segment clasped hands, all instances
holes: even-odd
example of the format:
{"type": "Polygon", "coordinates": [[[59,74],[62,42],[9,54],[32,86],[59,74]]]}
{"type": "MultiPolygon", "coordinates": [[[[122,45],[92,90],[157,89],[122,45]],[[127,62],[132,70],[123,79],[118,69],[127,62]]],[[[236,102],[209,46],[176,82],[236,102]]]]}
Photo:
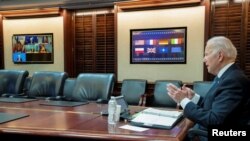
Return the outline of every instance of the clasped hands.
{"type": "Polygon", "coordinates": [[[187,87],[186,87],[185,83],[181,88],[179,88],[174,85],[170,83],[171,84],[167,84],[166,88],[168,92],[168,94],[175,102],[179,104],[184,98],[187,98],[191,100],[195,94],[193,90],[187,87]]]}

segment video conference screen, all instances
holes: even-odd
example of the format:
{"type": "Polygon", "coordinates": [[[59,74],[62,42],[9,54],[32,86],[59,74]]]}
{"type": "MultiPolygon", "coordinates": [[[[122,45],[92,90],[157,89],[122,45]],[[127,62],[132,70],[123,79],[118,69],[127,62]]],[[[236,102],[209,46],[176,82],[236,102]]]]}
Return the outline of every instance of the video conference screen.
{"type": "Polygon", "coordinates": [[[130,63],[133,64],[144,64],[148,63],[151,64],[185,64],[186,62],[186,51],[187,27],[177,27],[173,28],[165,28],[143,29],[131,29],[130,32],[130,63]]]}
{"type": "Polygon", "coordinates": [[[44,33],[42,34],[14,34],[12,37],[12,59],[14,63],[53,63],[53,33],[44,33]]]}

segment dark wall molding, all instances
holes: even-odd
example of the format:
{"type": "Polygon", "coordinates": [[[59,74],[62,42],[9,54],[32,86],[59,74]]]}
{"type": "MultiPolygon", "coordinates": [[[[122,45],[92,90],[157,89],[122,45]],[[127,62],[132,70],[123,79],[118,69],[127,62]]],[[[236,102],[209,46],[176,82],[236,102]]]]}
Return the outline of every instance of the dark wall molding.
{"type": "Polygon", "coordinates": [[[13,10],[33,9],[43,8],[47,8],[56,7],[66,9],[78,9],[95,8],[111,6],[115,5],[114,4],[114,2],[124,1],[126,0],[38,0],[14,0],[0,0],[0,11],[13,10]]]}
{"type": "Polygon", "coordinates": [[[59,16],[60,14],[60,9],[58,8],[42,8],[38,9],[32,9],[16,10],[0,11],[0,15],[2,15],[2,17],[8,19],[27,18],[42,17],[59,16]]]}

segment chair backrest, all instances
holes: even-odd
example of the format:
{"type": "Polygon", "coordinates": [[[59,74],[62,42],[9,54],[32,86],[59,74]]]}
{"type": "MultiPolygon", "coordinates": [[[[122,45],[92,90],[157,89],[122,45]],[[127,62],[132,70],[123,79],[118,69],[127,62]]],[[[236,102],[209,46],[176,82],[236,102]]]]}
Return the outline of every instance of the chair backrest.
{"type": "Polygon", "coordinates": [[[29,88],[29,89],[27,92],[28,96],[31,97],[55,97],[63,94],[63,87],[66,79],[68,78],[68,74],[65,72],[44,71],[38,71],[34,73],[33,73],[29,88]]]}
{"type": "Polygon", "coordinates": [[[25,78],[23,89],[23,92],[26,93],[29,89],[31,82],[32,78],[33,77],[29,76],[25,78]]]}
{"type": "Polygon", "coordinates": [[[172,107],[176,108],[177,107],[177,103],[168,95],[168,90],[167,92],[166,85],[170,83],[171,83],[178,87],[181,87],[182,85],[182,81],[178,80],[158,80],[156,81],[155,82],[154,90],[153,94],[153,98],[151,103],[150,106],[155,107],[172,107]]]}
{"type": "Polygon", "coordinates": [[[122,83],[121,91],[121,95],[123,95],[126,102],[130,105],[139,105],[142,97],[141,97],[144,93],[145,95],[146,90],[147,80],[141,79],[124,79],[122,83]]]}
{"type": "Polygon", "coordinates": [[[76,80],[76,78],[68,78],[65,80],[63,92],[63,97],[68,100],[71,100],[72,98],[72,94],[75,86],[76,80]]]}
{"type": "Polygon", "coordinates": [[[27,70],[8,70],[4,69],[6,70],[0,70],[0,95],[5,94],[15,95],[19,94],[23,92],[23,87],[25,80],[26,77],[28,77],[29,73],[27,70]]]}
{"type": "Polygon", "coordinates": [[[113,92],[114,84],[114,74],[112,73],[82,73],[78,75],[76,79],[75,85],[72,96],[72,100],[77,101],[81,101],[88,100],[92,101],[100,99],[104,100],[108,100],[113,92]]]}
{"type": "Polygon", "coordinates": [[[193,84],[193,89],[195,92],[203,97],[207,94],[208,91],[211,87],[212,82],[210,81],[194,81],[193,84]]]}

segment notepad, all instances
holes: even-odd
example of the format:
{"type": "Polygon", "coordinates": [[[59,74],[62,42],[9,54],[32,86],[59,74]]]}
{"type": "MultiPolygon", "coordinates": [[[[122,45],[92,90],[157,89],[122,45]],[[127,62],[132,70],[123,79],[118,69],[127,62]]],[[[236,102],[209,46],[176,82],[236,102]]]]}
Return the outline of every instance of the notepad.
{"type": "Polygon", "coordinates": [[[30,116],[27,114],[14,114],[10,113],[12,114],[8,113],[4,113],[0,112],[0,123],[3,123],[15,120],[26,117],[30,116]]]}
{"type": "Polygon", "coordinates": [[[148,108],[134,115],[134,118],[132,118],[131,123],[133,125],[145,127],[157,128],[164,129],[170,129],[180,121],[180,118],[181,120],[183,116],[183,112],[181,111],[173,110],[175,111],[169,110],[165,110],[152,108],[148,108]]]}
{"type": "Polygon", "coordinates": [[[40,105],[53,106],[68,107],[72,107],[76,106],[85,105],[89,103],[88,101],[80,102],[66,101],[45,101],[47,102],[40,103],[40,105]]]}
{"type": "Polygon", "coordinates": [[[14,103],[21,103],[35,101],[38,99],[34,99],[20,98],[15,98],[5,97],[7,98],[4,97],[2,98],[0,98],[0,102],[14,103]]]}

